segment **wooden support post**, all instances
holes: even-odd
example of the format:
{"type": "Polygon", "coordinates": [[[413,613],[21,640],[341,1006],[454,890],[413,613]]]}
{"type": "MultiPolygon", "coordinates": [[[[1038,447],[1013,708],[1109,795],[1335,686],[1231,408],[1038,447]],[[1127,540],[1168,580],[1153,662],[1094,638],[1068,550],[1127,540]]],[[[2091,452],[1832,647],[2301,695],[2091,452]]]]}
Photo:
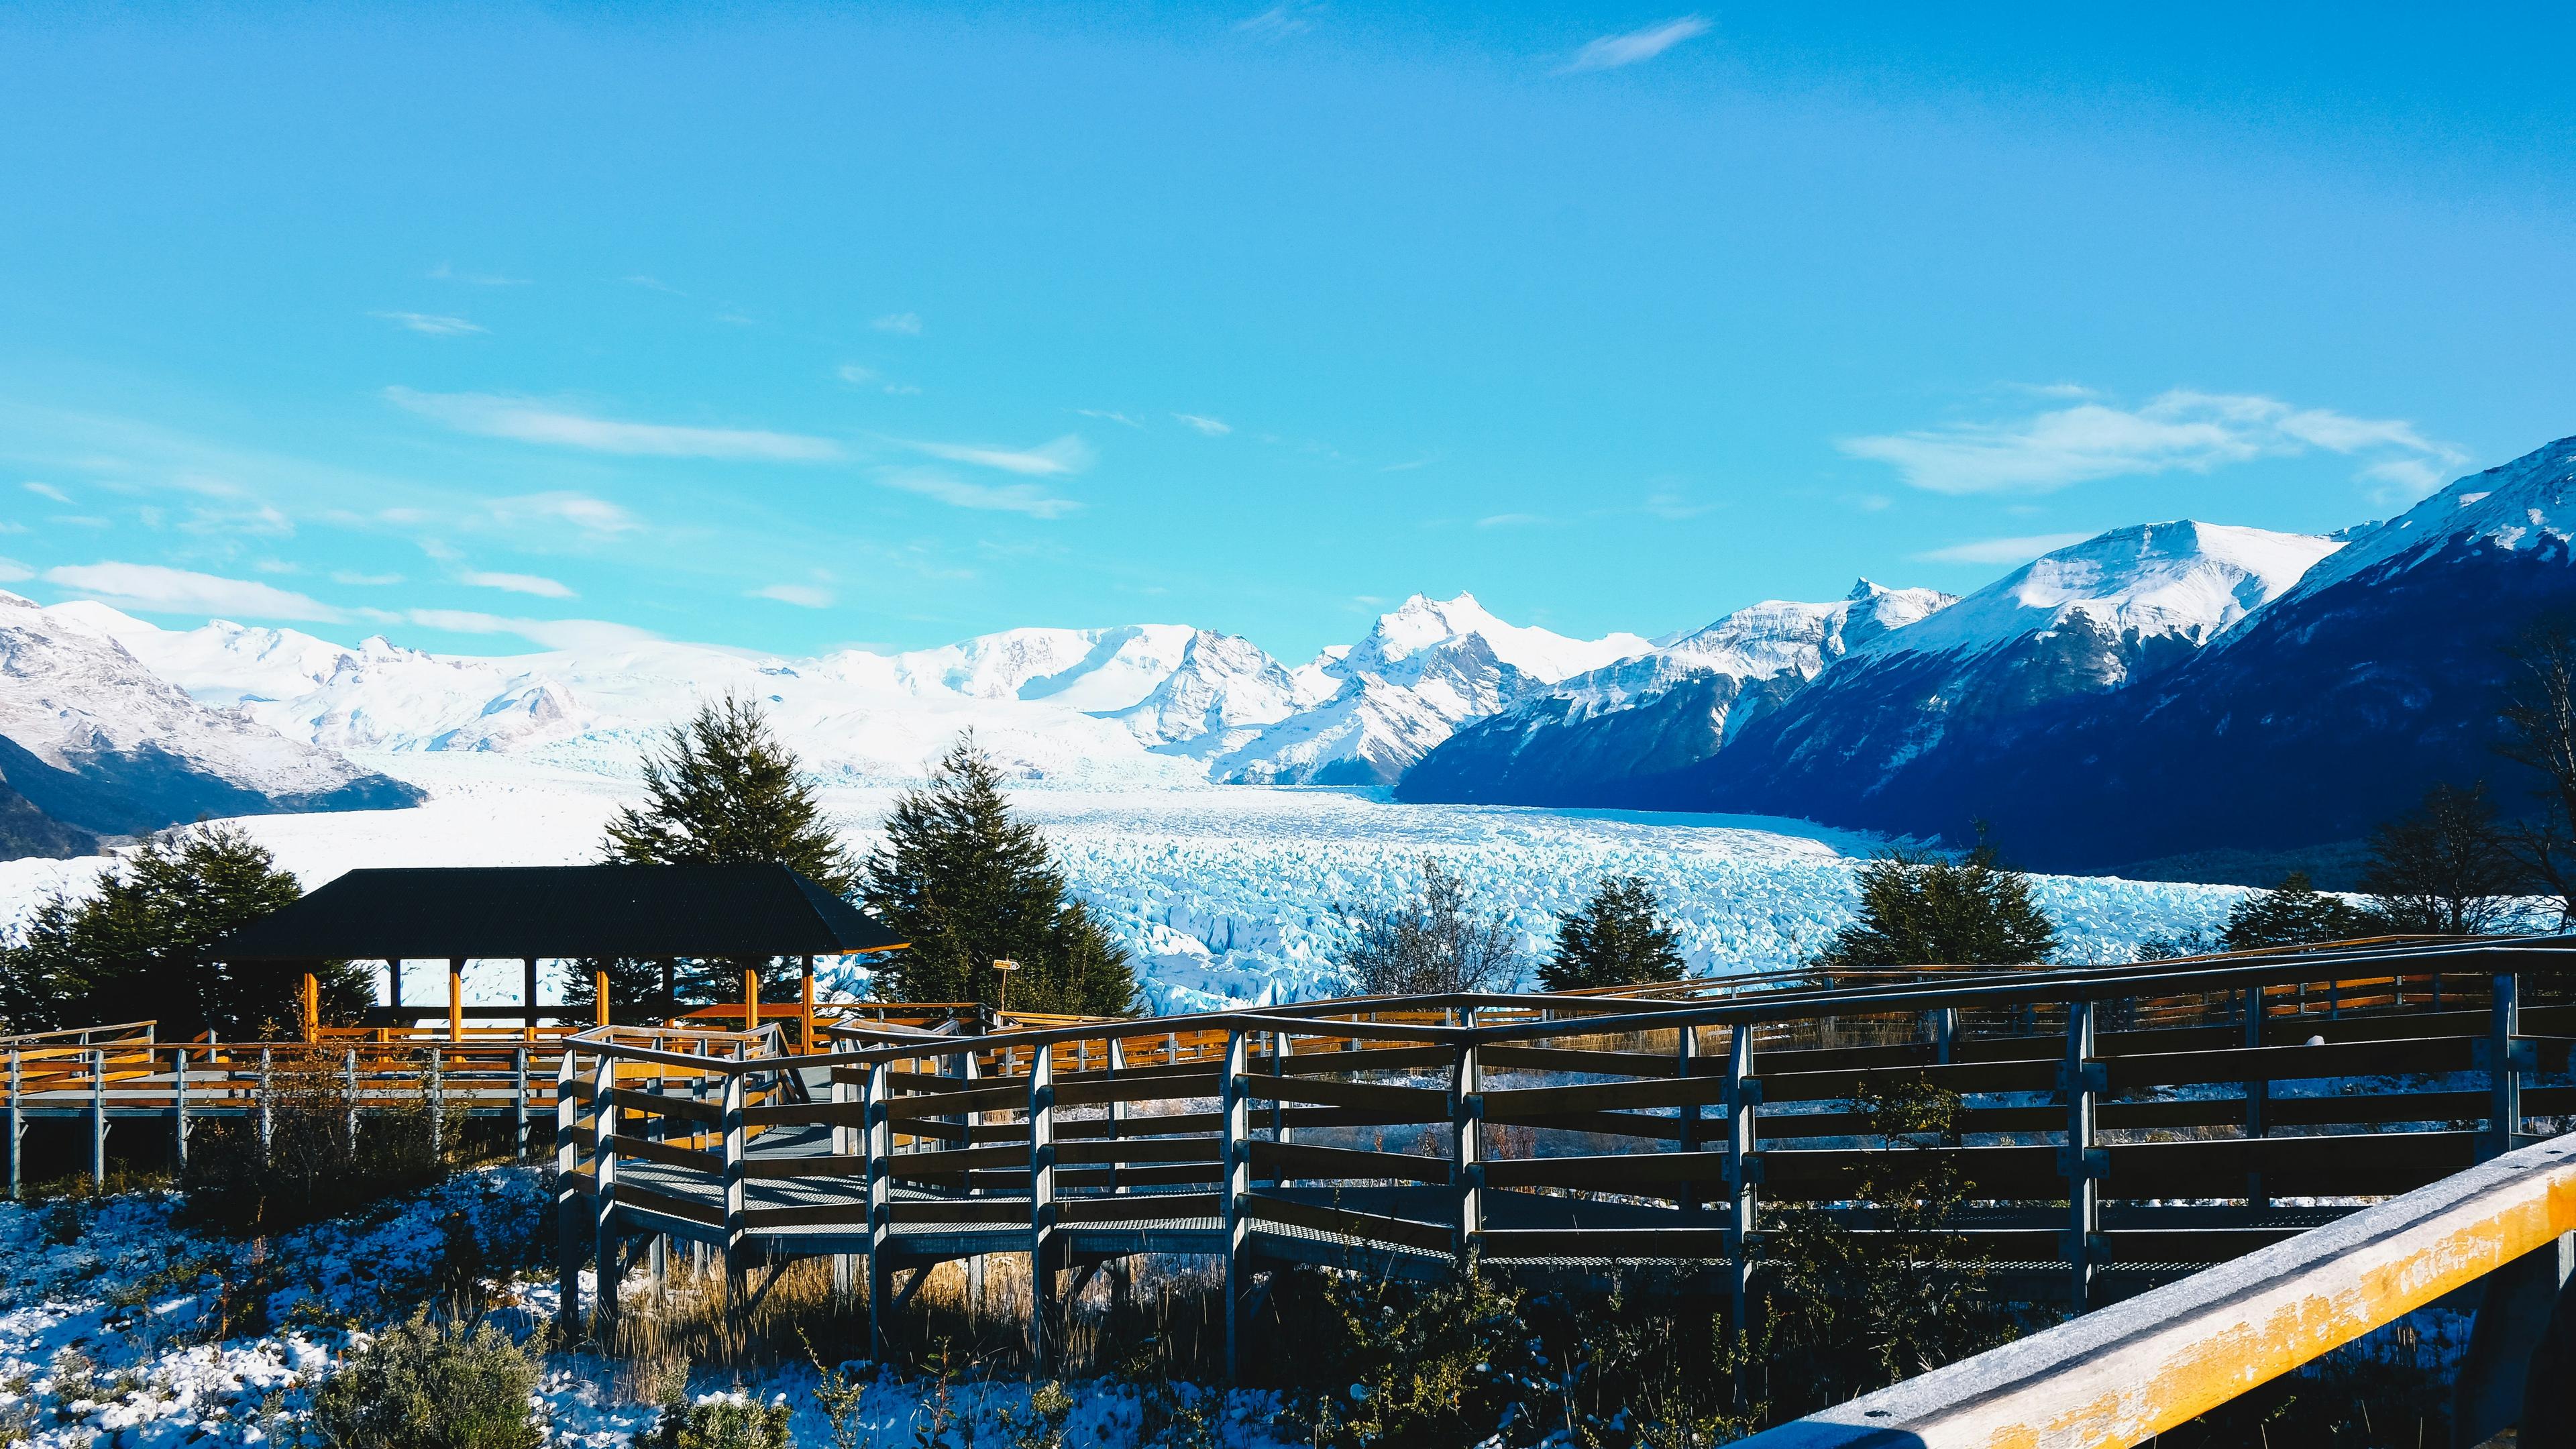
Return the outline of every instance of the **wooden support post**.
{"type": "Polygon", "coordinates": [[[760,1024],[759,975],[757,970],[746,968],[743,973],[743,1000],[744,1014],[743,1031],[749,1033],[757,1030],[760,1024]]]}
{"type": "Polygon", "coordinates": [[[809,1054],[815,1052],[816,985],[812,967],[812,956],[801,957],[799,1032],[797,1050],[809,1054]]]}
{"type": "Polygon", "coordinates": [[[302,1039],[308,1042],[319,1041],[320,1035],[318,976],[309,970],[302,974],[300,993],[302,1039]]]}
{"type": "MultiPolygon", "coordinates": [[[[1686,1024],[1678,1028],[1676,1047],[1676,1076],[1685,1085],[1694,1074],[1699,1054],[1698,1027],[1686,1024]]],[[[1676,1151],[1689,1153],[1700,1150],[1701,1114],[1697,1103],[1686,1103],[1678,1108],[1676,1151]]],[[[1686,1216],[1697,1217],[1702,1209],[1703,1189],[1700,1184],[1685,1180],[1676,1186],[1679,1209],[1686,1216]]]]}
{"type": "Polygon", "coordinates": [[[274,1132],[274,1104],[271,1048],[263,1047],[260,1053],[258,1084],[258,1139],[263,1162],[268,1161],[272,1152],[274,1132]]]}
{"type": "Polygon", "coordinates": [[[1224,1276],[1225,1371],[1228,1383],[1241,1383],[1243,1367],[1241,1309],[1248,1282],[1249,1130],[1246,1033],[1232,1028],[1226,1034],[1220,1084],[1223,1225],[1226,1233],[1224,1276]]]}
{"type": "MultiPolygon", "coordinates": [[[[1480,1256],[1484,1229],[1484,1148],[1482,1136],[1484,1102],[1481,1091],[1480,1046],[1471,1040],[1456,1047],[1450,1093],[1452,1140],[1451,1175],[1456,1207],[1456,1228],[1453,1238],[1453,1250],[1461,1274],[1473,1273],[1480,1256]]],[[[1470,1025],[1473,1019],[1472,1009],[1463,1016],[1470,1025]]]]}
{"type": "Polygon", "coordinates": [[[1029,1122],[1031,1135],[1030,1166],[1031,1271],[1032,1278],[1030,1340],[1035,1373],[1042,1378],[1054,1374],[1061,1348],[1056,1296],[1060,1251],[1057,1231],[1054,1054],[1052,1046],[1040,1045],[1033,1053],[1030,1080],[1029,1122]]]}
{"type": "Polygon", "coordinates": [[[106,1179],[106,1144],[108,1129],[106,1106],[106,1088],[107,1066],[105,1052],[94,1049],[90,1054],[92,1097],[92,1161],[94,1186],[103,1190],[106,1179]]]}
{"type": "Polygon", "coordinates": [[[190,1128],[188,1099],[190,1054],[184,1047],[174,1054],[173,1086],[174,1158],[177,1169],[184,1176],[188,1166],[190,1128]]]}
{"type": "Polygon", "coordinates": [[[514,1052],[514,1161],[526,1162],[529,1154],[529,1135],[531,1110],[530,1093],[530,1051],[524,1044],[514,1052]]]}
{"type": "MultiPolygon", "coordinates": [[[[836,1110],[830,1132],[830,1153],[835,1157],[854,1157],[864,1128],[850,1125],[840,1110],[853,1101],[853,1084],[840,1079],[839,1071],[834,1070],[830,1084],[830,1100],[836,1110]]],[[[854,1256],[846,1251],[836,1251],[832,1256],[833,1291],[836,1303],[846,1305],[855,1294],[854,1256]]]]}
{"type": "Polygon", "coordinates": [[[344,1051],[343,1072],[343,1087],[347,1106],[345,1126],[345,1147],[352,1161],[356,1158],[359,1145],[361,1102],[357,1049],[349,1048],[344,1051]]]}
{"type": "Polygon", "coordinates": [[[538,958],[531,956],[522,958],[523,971],[522,996],[523,1039],[533,1040],[538,1026],[539,984],[538,958]]]}
{"type": "Polygon", "coordinates": [[[748,1266],[746,1170],[745,1073],[729,1069],[723,1078],[723,1216],[725,1292],[728,1307],[738,1314],[747,1308],[747,1278],[748,1266]]]}
{"type": "Polygon", "coordinates": [[[618,1291],[619,1261],[616,1204],[619,1153],[615,1141],[618,1113],[611,1099],[617,1082],[614,1054],[601,1051],[594,1071],[592,1096],[593,1118],[592,1149],[594,1181],[594,1259],[596,1270],[594,1333],[602,1335],[619,1311],[618,1291]]]}
{"type": "Polygon", "coordinates": [[[437,1046],[428,1048],[424,1089],[429,1119],[430,1154],[433,1164],[442,1161],[444,1148],[444,1093],[442,1052],[437,1046]]]}
{"type": "Polygon", "coordinates": [[[23,1086],[23,1068],[20,1048],[11,1047],[8,1058],[8,1098],[7,1117],[9,1196],[12,1201],[21,1200],[23,1191],[23,1168],[22,1164],[24,1121],[22,1098],[23,1086]]]}
{"type": "Polygon", "coordinates": [[[463,1017],[462,960],[450,959],[448,963],[448,1032],[450,1040],[461,1040],[463,1036],[463,1017]]]}
{"type": "Polygon", "coordinates": [[[676,981],[676,958],[665,957],[660,959],[662,1019],[666,1025],[677,1019],[676,981]]]}
{"type": "MultiPolygon", "coordinates": [[[[1132,1106],[1122,1097],[1113,1097],[1107,1109],[1108,1136],[1113,1143],[1122,1139],[1132,1106]]],[[[1113,1083],[1124,1073],[1127,1064],[1124,1039],[1114,1035],[1106,1039],[1106,1074],[1113,1083]]],[[[1119,1163],[1114,1156],[1105,1169],[1107,1189],[1112,1195],[1120,1190],[1119,1163]]]]}
{"type": "Polygon", "coordinates": [[[2490,1020],[2487,1049],[2490,1084],[2489,1134],[2480,1151],[2481,1160],[2513,1150],[2522,1122],[2519,1074],[2515,1057],[2515,1037],[2519,1034],[2518,977],[2510,972],[2496,974],[2492,979],[2490,1020]]]}
{"type": "Polygon", "coordinates": [[[609,974],[604,970],[593,972],[595,1026],[604,1027],[611,1024],[612,1016],[609,974]]]}
{"type": "Polygon", "coordinates": [[[891,1234],[891,1067],[884,1061],[870,1062],[864,1087],[864,1101],[868,1251],[870,1355],[880,1362],[886,1361],[890,1323],[891,1266],[888,1251],[891,1234]]]}
{"type": "Polygon", "coordinates": [[[558,1328],[561,1336],[568,1341],[580,1327],[579,1271],[585,1245],[579,1196],[574,1184],[578,1153],[577,1053],[568,1042],[559,1059],[556,1089],[555,1152],[557,1180],[558,1262],[559,1293],[558,1328]]]}
{"type": "Polygon", "coordinates": [[[2097,1100],[2106,1083],[2104,1065],[2095,1059],[2094,1003],[2082,999],[2067,1002],[2067,1038],[2059,1082],[2068,1110],[2067,1143],[2060,1153],[2059,1168],[2067,1183],[2070,1215],[2062,1253],[2070,1266],[2070,1295],[2072,1310],[2079,1315],[2089,1309],[2092,1277],[2102,1242],[2100,1231],[2100,1183],[2108,1155],[2096,1146],[2097,1100]]]}
{"type": "Polygon", "coordinates": [[[1762,1099],[1761,1082],[1754,1074],[1754,1027],[1740,1020],[1730,1026],[1727,1064],[1723,1081],[1724,1145],[1727,1198],[1722,1228],[1728,1257],[1727,1284],[1731,1328],[1741,1341],[1749,1332],[1749,1292],[1753,1260],[1760,1246],[1756,1229],[1757,1186],[1762,1176],[1757,1134],[1757,1109],[1762,1099]]]}
{"type": "MultiPolygon", "coordinates": [[[[2270,1083],[2268,1077],[2250,1078],[2243,1085],[2245,1108],[2244,1134],[2249,1141],[2259,1141],[2268,1135],[2268,1103],[2270,1083]]],[[[2244,1046],[2261,1047],[2264,1037],[2264,1013],[2262,987],[2248,987],[2244,994],[2244,1046]]],[[[2249,1147],[2249,1164],[2246,1177],[2248,1209],[2256,1211],[2267,1210],[2270,1205],[2261,1156],[2265,1148],[2249,1147]]]]}
{"type": "MultiPolygon", "coordinates": [[[[1286,1039],[1281,1032],[1274,1030],[1268,1033],[1270,1056],[1270,1074],[1276,1087],[1284,1075],[1286,1039]]],[[[1287,1140],[1282,1098],[1274,1095],[1271,1102],[1270,1119],[1270,1140],[1275,1143],[1287,1140]]],[[[1279,1180],[1274,1178],[1271,1185],[1275,1187],[1281,1185],[1279,1180]]]]}
{"type": "Polygon", "coordinates": [[[387,976],[386,1003],[390,1010],[398,1014],[404,1004],[403,994],[402,961],[398,956],[387,956],[386,960],[387,976]]]}
{"type": "Polygon", "coordinates": [[[1933,1013],[1935,1064],[1947,1065],[1954,1063],[1959,1017],[1956,1007],[1941,1007],[1933,1013]]]}

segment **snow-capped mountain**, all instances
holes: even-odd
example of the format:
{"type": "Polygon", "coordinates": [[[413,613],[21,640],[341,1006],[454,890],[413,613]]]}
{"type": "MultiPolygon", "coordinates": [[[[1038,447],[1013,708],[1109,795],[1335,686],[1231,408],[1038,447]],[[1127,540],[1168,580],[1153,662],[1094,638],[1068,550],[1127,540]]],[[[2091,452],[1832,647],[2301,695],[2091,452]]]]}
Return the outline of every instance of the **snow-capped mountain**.
{"type": "Polygon", "coordinates": [[[493,659],[435,655],[373,637],[351,648],[292,631],[221,623],[168,631],[93,602],[54,606],[64,624],[118,644],[204,701],[229,706],[292,739],[339,750],[507,751],[621,772],[703,698],[731,690],[766,702],[783,736],[825,777],[856,783],[913,779],[964,729],[1019,774],[1074,781],[1168,785],[1223,780],[1388,780],[1463,719],[1498,708],[1532,686],[1644,646],[1634,635],[1585,642],[1503,623],[1466,596],[1441,603],[1419,598],[1382,617],[1367,638],[1292,671],[1243,638],[1175,625],[1013,630],[892,656],[856,650],[792,660],[718,646],[613,638],[591,647],[493,659]]]}
{"type": "MultiPolygon", "coordinates": [[[[2120,528],[2042,557],[1958,602],[1855,650],[1781,708],[1755,721],[1675,792],[1702,807],[1835,818],[1878,813],[1874,800],[1913,798],[1908,780],[1937,776],[1950,766],[1954,741],[1970,748],[2021,717],[2061,700],[2115,692],[2177,666],[2290,587],[2339,545],[2332,539],[2183,521],[2120,528]]],[[[1958,835],[1966,818],[1929,826],[1909,812],[1917,827],[1958,835]]]]}
{"type": "Polygon", "coordinates": [[[1830,662],[1950,605],[1953,597],[1927,589],[1890,589],[1862,579],[1845,599],[1829,604],[1765,601],[1731,613],[1703,628],[1641,654],[1565,679],[1536,697],[1462,727],[1405,775],[1397,793],[1406,800],[1561,805],[1614,805],[1653,797],[1661,777],[1706,759],[1761,712],[1787,701],[1830,662]]]}
{"type": "Polygon", "coordinates": [[[1597,641],[1573,640],[1542,629],[1505,625],[1466,593],[1444,602],[1417,595],[1378,619],[1367,637],[1347,650],[1320,658],[1293,681],[1312,693],[1330,684],[1330,694],[1211,759],[1214,777],[1236,783],[1323,784],[1391,784],[1465,722],[1505,709],[1565,677],[1649,649],[1647,639],[1619,633],[1597,641]]]}
{"type": "Polygon", "coordinates": [[[0,593],[0,775],[33,809],[71,829],[49,842],[62,849],[80,845],[78,834],[132,834],[199,817],[400,806],[420,798],[413,788],[358,767],[331,750],[288,738],[240,714],[202,704],[147,667],[112,638],[85,624],[82,613],[60,614],[13,594],[0,593]]]}
{"type": "Polygon", "coordinates": [[[2349,531],[2350,543],[2186,662],[2131,687],[1983,732],[1945,764],[1862,808],[1834,810],[1844,823],[1951,829],[1968,813],[1983,814],[2031,865],[2101,868],[2218,851],[2274,852],[2244,869],[2278,876],[2282,851],[2363,840],[2375,825],[2414,805],[2428,785],[2488,783],[2500,809],[2520,814],[2541,777],[2496,755],[2500,704],[2519,667],[2508,652],[2525,630],[2576,610],[2576,437],[2455,483],[2397,518],[2349,531]]]}

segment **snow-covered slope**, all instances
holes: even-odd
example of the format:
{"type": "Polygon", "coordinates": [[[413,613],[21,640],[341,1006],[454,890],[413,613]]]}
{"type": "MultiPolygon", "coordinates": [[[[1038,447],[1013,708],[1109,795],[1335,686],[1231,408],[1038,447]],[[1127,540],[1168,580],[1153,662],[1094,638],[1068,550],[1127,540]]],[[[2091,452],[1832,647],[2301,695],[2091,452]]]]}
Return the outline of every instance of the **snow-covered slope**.
{"type": "Polygon", "coordinates": [[[356,766],[333,751],[287,737],[238,713],[209,708],[150,670],[111,637],[14,594],[0,593],[0,770],[14,789],[47,815],[87,831],[116,834],[144,831],[203,815],[399,806],[417,797],[409,787],[356,766]]]}
{"type": "Polygon", "coordinates": [[[1789,699],[1831,661],[1941,610],[1952,597],[1927,589],[1892,590],[1862,579],[1845,599],[1828,605],[1766,600],[1644,653],[1571,677],[1530,699],[1462,727],[1406,773],[1397,792],[1405,800],[1559,805],[1622,804],[1652,797],[1662,777],[1707,758],[1759,713],[1789,699]]]}
{"type": "Polygon", "coordinates": [[[1211,758],[1215,777],[1240,783],[1391,784],[1462,723],[1505,709],[1557,680],[1652,648],[1647,640],[1625,632],[1590,642],[1503,623],[1467,594],[1442,602],[1418,594],[1377,620],[1368,636],[1346,651],[1328,654],[1297,674],[1295,682],[1310,694],[1331,690],[1318,702],[1211,758]]]}
{"type": "MultiPolygon", "coordinates": [[[[1908,773],[1938,773],[1954,740],[1969,748],[2015,719],[2064,699],[2106,694],[2178,665],[2296,583],[2302,573],[2337,547],[2332,539],[2181,521],[2117,529],[2043,557],[1909,627],[1889,632],[1827,669],[1793,700],[1747,726],[1742,734],[1678,784],[1672,804],[1848,819],[1908,773]]],[[[1968,826],[1963,818],[1930,828],[1955,835],[1968,826]]]]}

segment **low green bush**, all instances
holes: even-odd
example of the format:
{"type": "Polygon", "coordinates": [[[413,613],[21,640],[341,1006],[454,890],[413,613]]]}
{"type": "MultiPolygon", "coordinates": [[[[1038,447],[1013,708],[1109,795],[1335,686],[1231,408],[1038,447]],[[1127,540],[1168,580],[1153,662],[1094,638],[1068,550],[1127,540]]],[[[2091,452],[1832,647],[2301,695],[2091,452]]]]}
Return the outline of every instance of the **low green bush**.
{"type": "Polygon", "coordinates": [[[763,1405],[747,1396],[718,1396],[696,1404],[673,1404],[665,1407],[654,1426],[634,1436],[634,1449],[794,1449],[790,1429],[791,1411],[784,1402],[763,1405]]]}
{"type": "Polygon", "coordinates": [[[385,1332],[353,1357],[314,1395],[312,1428],[329,1449],[536,1449],[545,1439],[545,1426],[532,1401],[540,1374],[537,1359],[496,1327],[435,1318],[424,1312],[385,1332]]]}

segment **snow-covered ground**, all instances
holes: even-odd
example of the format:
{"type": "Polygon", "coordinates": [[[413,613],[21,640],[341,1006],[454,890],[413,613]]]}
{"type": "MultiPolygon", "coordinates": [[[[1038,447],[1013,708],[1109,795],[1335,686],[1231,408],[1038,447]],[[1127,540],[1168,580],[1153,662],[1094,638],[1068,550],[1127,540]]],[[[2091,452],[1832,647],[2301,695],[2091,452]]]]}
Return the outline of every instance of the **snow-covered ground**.
{"type": "MultiPolygon", "coordinates": [[[[1408,891],[1422,856],[1438,856],[1524,932],[1533,956],[1603,873],[1638,874],[1659,890],[1696,974],[1792,966],[1852,918],[1854,866],[1884,842],[1865,835],[1768,818],[1397,804],[1372,791],[1217,786],[1107,791],[1031,786],[1015,792],[1015,805],[1047,831],[1075,888],[1139,956],[1151,995],[1165,1011],[1331,994],[1346,908],[1408,891]]],[[[632,778],[497,753],[359,753],[358,761],[425,787],[427,804],[399,811],[249,817],[239,822],[312,888],[350,867],[570,863],[596,858],[604,820],[638,790],[632,778]]],[[[2218,926],[2240,889],[2085,877],[2038,877],[2036,893],[2060,929],[2066,961],[2128,960],[2143,939],[2218,926]]],[[[0,861],[0,921],[15,922],[52,890],[86,890],[102,861],[0,861]]],[[[855,849],[870,848],[894,790],[838,787],[824,793],[855,849]]],[[[491,963],[471,971],[468,998],[482,1004],[517,1001],[516,964],[491,963]]],[[[444,1001],[442,969],[421,961],[407,978],[407,1001],[444,1001]]]]}
{"type": "MultiPolygon", "coordinates": [[[[521,1168],[469,1172],[356,1219],[327,1222],[276,1239],[264,1264],[246,1262],[246,1245],[180,1226],[175,1195],[124,1195],[91,1207],[0,1204],[0,1441],[40,1449],[144,1449],[200,1443],[303,1442],[296,1427],[314,1389],[368,1330],[405,1317],[443,1260],[453,1232],[471,1232],[484,1261],[512,1261],[550,1207],[534,1172],[521,1168]],[[221,1332],[219,1302],[240,1322],[244,1288],[265,1287],[265,1322],[255,1331],[221,1332]]],[[[624,1449],[656,1412],[619,1394],[617,1366],[580,1355],[549,1358],[536,1398],[556,1443],[588,1449],[624,1449]]],[[[855,1420],[860,1445],[912,1444],[933,1413],[938,1385],[884,1376],[869,1384],[855,1420]]],[[[1075,1385],[1070,1443],[1133,1443],[1139,1407],[1134,1389],[1106,1381],[1075,1385]]],[[[816,1398],[814,1369],[795,1366],[760,1374],[745,1388],[791,1406],[795,1441],[818,1446],[835,1442],[816,1398]]],[[[975,1435],[940,1442],[1001,1442],[999,1412],[1027,1417],[1027,1388],[998,1382],[953,1390],[948,1407],[974,1420],[975,1435]]],[[[503,1304],[492,1320],[524,1338],[554,1310],[552,1285],[521,1274],[489,1278],[503,1304]]],[[[1238,1392],[1216,1418],[1228,1449],[1269,1449],[1276,1405],[1267,1395],[1238,1392]]],[[[740,1391],[730,1370],[695,1374],[693,1397],[740,1391]]]]}

